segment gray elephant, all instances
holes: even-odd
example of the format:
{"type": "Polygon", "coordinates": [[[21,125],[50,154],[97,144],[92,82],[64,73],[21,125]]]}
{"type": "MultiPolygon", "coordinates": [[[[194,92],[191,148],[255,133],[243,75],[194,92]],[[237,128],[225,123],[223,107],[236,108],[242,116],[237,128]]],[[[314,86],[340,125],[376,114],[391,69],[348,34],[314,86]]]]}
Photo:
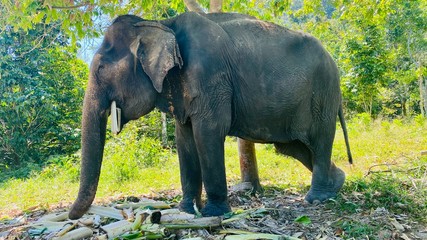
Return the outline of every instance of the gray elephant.
{"type": "Polygon", "coordinates": [[[205,216],[221,215],[229,211],[224,159],[224,141],[226,136],[236,136],[256,143],[273,143],[278,152],[294,157],[312,172],[311,187],[305,198],[308,202],[322,201],[335,196],[344,183],[345,174],[330,161],[338,115],[343,128],[350,163],[351,157],[343,114],[338,70],[330,55],[314,37],[245,15],[220,13],[214,14],[200,14],[189,12],[168,20],[150,21],[131,15],[119,16],[107,30],[102,44],[92,60],[89,81],[84,100],[82,127],[82,154],[80,187],[78,196],[69,213],[70,218],[74,219],[82,216],[91,204],[95,196],[99,178],[105,140],[107,118],[110,113],[110,105],[114,101],[121,110],[121,127],[129,121],[137,119],[156,108],[172,114],[176,120],[176,141],[179,158],[183,198],[180,204],[181,209],[190,213],[194,212],[194,201],[205,216]],[[207,201],[203,207],[201,200],[202,184],[207,194],[207,201]]]}

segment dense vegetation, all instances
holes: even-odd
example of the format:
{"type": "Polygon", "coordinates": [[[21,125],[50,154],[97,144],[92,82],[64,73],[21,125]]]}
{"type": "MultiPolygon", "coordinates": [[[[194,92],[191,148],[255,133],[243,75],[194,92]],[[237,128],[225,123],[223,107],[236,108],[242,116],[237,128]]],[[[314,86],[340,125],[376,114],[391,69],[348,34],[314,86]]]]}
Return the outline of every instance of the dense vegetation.
{"type": "Polygon", "coordinates": [[[0,170],[12,167],[16,169],[25,165],[36,166],[44,162],[52,155],[71,154],[79,149],[81,104],[84,91],[84,87],[87,77],[87,65],[76,57],[76,50],[67,43],[68,39],[61,31],[57,24],[38,24],[27,32],[8,26],[0,35],[0,143],[0,170]],[[49,35],[44,31],[50,29],[49,35]]]}

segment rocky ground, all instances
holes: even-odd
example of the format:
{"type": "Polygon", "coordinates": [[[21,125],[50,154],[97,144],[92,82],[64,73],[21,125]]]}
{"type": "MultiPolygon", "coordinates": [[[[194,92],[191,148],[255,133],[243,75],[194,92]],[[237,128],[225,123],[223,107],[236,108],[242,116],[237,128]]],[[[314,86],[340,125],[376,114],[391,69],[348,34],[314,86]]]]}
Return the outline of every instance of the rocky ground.
{"type": "Polygon", "coordinates": [[[104,204],[104,208],[95,209],[78,221],[71,221],[66,218],[66,208],[37,210],[17,216],[13,219],[0,222],[0,239],[73,239],[73,237],[88,239],[197,239],[427,239],[427,227],[412,220],[404,214],[394,214],[388,211],[386,207],[367,210],[356,210],[351,214],[337,209],[334,200],[324,204],[312,205],[305,202],[302,195],[282,190],[268,189],[261,195],[253,196],[244,192],[234,192],[230,194],[229,200],[235,213],[222,218],[196,218],[177,211],[175,201],[180,198],[174,193],[162,193],[150,196],[151,200],[141,197],[128,197],[110,203],[104,204]],[[175,210],[164,210],[170,207],[175,210]],[[74,235],[80,231],[82,235],[74,235]]]}

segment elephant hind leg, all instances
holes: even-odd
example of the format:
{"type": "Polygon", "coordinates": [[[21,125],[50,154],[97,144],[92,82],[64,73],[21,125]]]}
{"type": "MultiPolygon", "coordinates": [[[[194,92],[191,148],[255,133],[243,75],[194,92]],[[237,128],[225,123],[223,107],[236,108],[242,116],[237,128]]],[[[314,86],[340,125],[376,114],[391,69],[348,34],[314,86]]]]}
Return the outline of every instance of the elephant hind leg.
{"type": "Polygon", "coordinates": [[[302,142],[298,140],[294,140],[294,141],[287,143],[275,143],[275,147],[277,151],[278,152],[285,155],[290,156],[298,160],[306,167],[311,171],[313,171],[313,159],[311,150],[303,143],[302,142]]]}
{"type": "Polygon", "coordinates": [[[308,202],[312,203],[316,201],[322,202],[330,198],[334,198],[343,185],[345,180],[345,173],[340,169],[331,161],[333,141],[334,141],[335,129],[335,122],[331,122],[329,123],[324,123],[315,127],[315,136],[322,136],[322,138],[310,138],[315,140],[313,140],[310,147],[313,149],[313,166],[311,187],[305,198],[308,202]]]}

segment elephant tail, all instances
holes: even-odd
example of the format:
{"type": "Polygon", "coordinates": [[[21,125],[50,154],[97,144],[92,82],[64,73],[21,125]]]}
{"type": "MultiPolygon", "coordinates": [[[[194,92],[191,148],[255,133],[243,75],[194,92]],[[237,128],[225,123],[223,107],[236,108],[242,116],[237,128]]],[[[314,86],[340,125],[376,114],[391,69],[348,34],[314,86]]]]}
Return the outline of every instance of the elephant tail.
{"type": "Polygon", "coordinates": [[[343,132],[345,140],[345,142],[347,150],[348,159],[350,164],[353,164],[353,160],[352,155],[350,150],[350,146],[349,142],[347,129],[346,124],[344,117],[343,111],[342,104],[340,104],[338,114],[340,122],[343,132]]]}

